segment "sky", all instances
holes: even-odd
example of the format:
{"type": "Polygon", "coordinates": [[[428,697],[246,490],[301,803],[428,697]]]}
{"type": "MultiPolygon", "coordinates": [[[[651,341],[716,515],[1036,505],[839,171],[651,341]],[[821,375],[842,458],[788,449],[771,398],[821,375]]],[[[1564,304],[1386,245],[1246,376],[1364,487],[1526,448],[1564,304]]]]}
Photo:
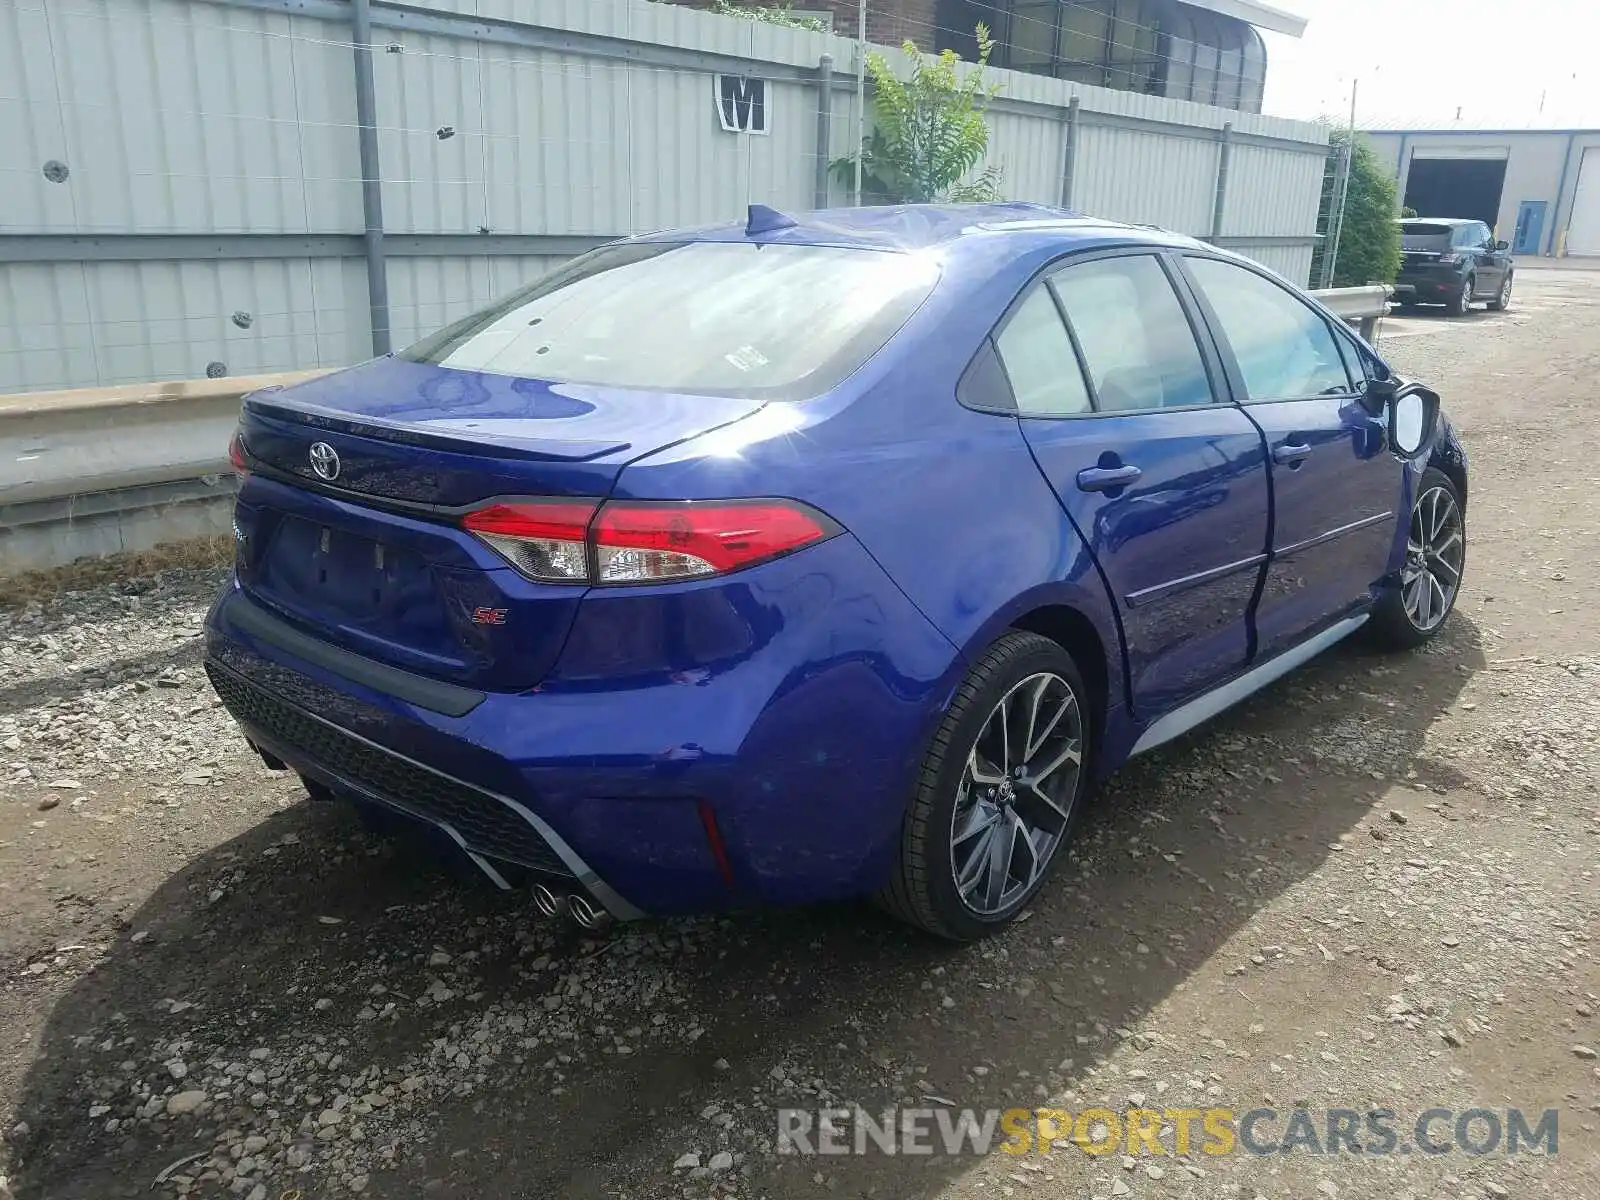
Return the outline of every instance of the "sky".
{"type": "Polygon", "coordinates": [[[1309,119],[1326,114],[1348,121],[1352,80],[1356,80],[1358,128],[1453,128],[1600,127],[1600,7],[1587,0],[1266,0],[1274,6],[1309,19],[1300,40],[1264,31],[1268,54],[1264,111],[1274,115],[1309,119]]]}

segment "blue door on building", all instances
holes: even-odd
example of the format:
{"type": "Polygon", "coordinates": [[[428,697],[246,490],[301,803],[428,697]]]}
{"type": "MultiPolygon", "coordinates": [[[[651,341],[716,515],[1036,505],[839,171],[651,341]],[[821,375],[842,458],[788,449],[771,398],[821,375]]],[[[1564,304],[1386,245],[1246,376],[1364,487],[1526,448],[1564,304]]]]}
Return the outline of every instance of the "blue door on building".
{"type": "Polygon", "coordinates": [[[1548,202],[1542,201],[1525,201],[1520,204],[1512,247],[1514,254],[1539,254],[1540,240],[1548,202]]]}

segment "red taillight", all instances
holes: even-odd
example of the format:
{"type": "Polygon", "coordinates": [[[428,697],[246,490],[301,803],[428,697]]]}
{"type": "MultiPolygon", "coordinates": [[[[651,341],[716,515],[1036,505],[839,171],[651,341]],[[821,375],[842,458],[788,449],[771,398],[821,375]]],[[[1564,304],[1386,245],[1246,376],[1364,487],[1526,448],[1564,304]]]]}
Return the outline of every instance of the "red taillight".
{"type": "Polygon", "coordinates": [[[599,501],[550,498],[498,502],[464,515],[462,525],[507,558],[524,576],[551,582],[589,583],[587,532],[599,501]]]}
{"type": "Polygon", "coordinates": [[[524,574],[539,580],[580,583],[625,584],[703,577],[735,571],[829,538],[839,530],[832,521],[804,505],[788,500],[746,500],[666,502],[521,499],[495,503],[465,515],[462,525],[496,549],[524,574]]]}
{"type": "Polygon", "coordinates": [[[228,446],[228,456],[234,473],[241,479],[249,473],[248,459],[245,454],[241,438],[236,431],[230,439],[228,446]]]}
{"type": "Polygon", "coordinates": [[[627,583],[728,573],[823,540],[837,530],[831,522],[803,506],[784,500],[650,503],[623,501],[604,504],[593,526],[598,583],[627,583]]]}

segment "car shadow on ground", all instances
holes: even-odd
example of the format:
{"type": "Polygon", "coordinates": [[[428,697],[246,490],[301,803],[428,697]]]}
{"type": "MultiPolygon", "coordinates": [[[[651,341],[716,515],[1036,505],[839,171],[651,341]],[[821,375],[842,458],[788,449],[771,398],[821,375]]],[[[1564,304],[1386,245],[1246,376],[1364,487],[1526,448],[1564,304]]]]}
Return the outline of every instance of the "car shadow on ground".
{"type": "MultiPolygon", "coordinates": [[[[448,1084],[385,1133],[377,1114],[368,1140],[400,1143],[396,1166],[374,1168],[367,1192],[382,1197],[682,1195],[671,1164],[685,1149],[731,1147],[744,1126],[771,1140],[776,1107],[858,1102],[870,1108],[931,1093],[974,1107],[1040,1103],[1034,1088],[1095,1090],[1088,1074],[1132,1029],[1214,956],[1248,956],[1230,941],[1253,916],[1317,870],[1397,783],[1442,793],[1465,785],[1426,745],[1427,733],[1485,661],[1477,628],[1460,612],[1429,649],[1391,658],[1342,645],[1207,727],[1119,771],[1086,819],[1078,850],[1019,927],[984,945],[957,948],[914,935],[860,905],[625,926],[599,942],[537,916],[528,900],[449,880],[408,851],[373,842],[346,812],[309,802],[281,812],[187,865],[151,895],[101,960],[52,1009],[18,1106],[31,1131],[14,1150],[18,1200],[146,1195],[158,1170],[184,1155],[212,1149],[217,1130],[248,1131],[271,1119],[237,1094],[196,1117],[133,1117],[129,1080],[160,1078],[163,1058],[187,1058],[193,1087],[208,1056],[216,1069],[256,1047],[320,1046],[352,1065],[376,1063],[387,1078],[438,1068],[448,1084]],[[449,1075],[437,1051],[483,1011],[567,1024],[525,1055],[506,1053],[476,1073],[449,1075]],[[427,978],[448,975],[455,999],[413,1008],[427,978]],[[701,1116],[711,1102],[739,1115],[728,1134],[701,1116]],[[393,1015],[362,1019],[377,997],[403,1000],[393,1015]],[[544,1061],[558,1042],[567,1062],[544,1061]]],[[[969,1158],[783,1160],[750,1155],[739,1192],[815,1196],[814,1171],[824,1165],[834,1194],[929,1195],[972,1166],[969,1158]]],[[[297,1090],[280,1084],[269,1105],[292,1127],[342,1086],[338,1059],[297,1090]]],[[[349,1193],[324,1171],[293,1177],[305,1200],[349,1193]]],[[[345,1153],[302,1125],[300,1135],[312,1156],[345,1153]]]]}
{"type": "Polygon", "coordinates": [[[1476,301],[1464,314],[1454,315],[1443,305],[1420,304],[1413,306],[1392,305],[1389,318],[1402,318],[1408,320],[1420,320],[1468,324],[1491,320],[1502,319],[1515,309],[1491,311],[1480,301],[1476,301]]]}

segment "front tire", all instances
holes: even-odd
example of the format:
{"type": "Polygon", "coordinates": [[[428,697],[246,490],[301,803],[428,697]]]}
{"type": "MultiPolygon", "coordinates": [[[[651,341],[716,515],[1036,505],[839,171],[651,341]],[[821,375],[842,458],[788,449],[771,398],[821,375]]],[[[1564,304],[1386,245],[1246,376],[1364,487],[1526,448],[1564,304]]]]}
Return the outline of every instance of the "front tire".
{"type": "Polygon", "coordinates": [[[1076,663],[1060,645],[1037,634],[1015,630],[998,639],[977,662],[957,692],[926,755],[903,823],[900,852],[890,881],[879,894],[880,903],[901,920],[952,941],[973,941],[1006,926],[1038,892],[1073,832],[1084,801],[1092,736],[1089,697],[1076,663]]]}
{"type": "Polygon", "coordinates": [[[1500,290],[1495,299],[1491,300],[1487,306],[1490,311],[1505,311],[1509,306],[1511,298],[1513,285],[1513,275],[1512,271],[1507,271],[1502,283],[1500,290]]]}
{"type": "Polygon", "coordinates": [[[1409,520],[1406,558],[1398,585],[1386,591],[1374,610],[1368,625],[1373,638],[1384,649],[1407,650],[1420,646],[1436,636],[1450,614],[1458,597],[1466,560],[1466,526],[1460,494],[1447,474],[1430,466],[1422,476],[1409,520]]]}

